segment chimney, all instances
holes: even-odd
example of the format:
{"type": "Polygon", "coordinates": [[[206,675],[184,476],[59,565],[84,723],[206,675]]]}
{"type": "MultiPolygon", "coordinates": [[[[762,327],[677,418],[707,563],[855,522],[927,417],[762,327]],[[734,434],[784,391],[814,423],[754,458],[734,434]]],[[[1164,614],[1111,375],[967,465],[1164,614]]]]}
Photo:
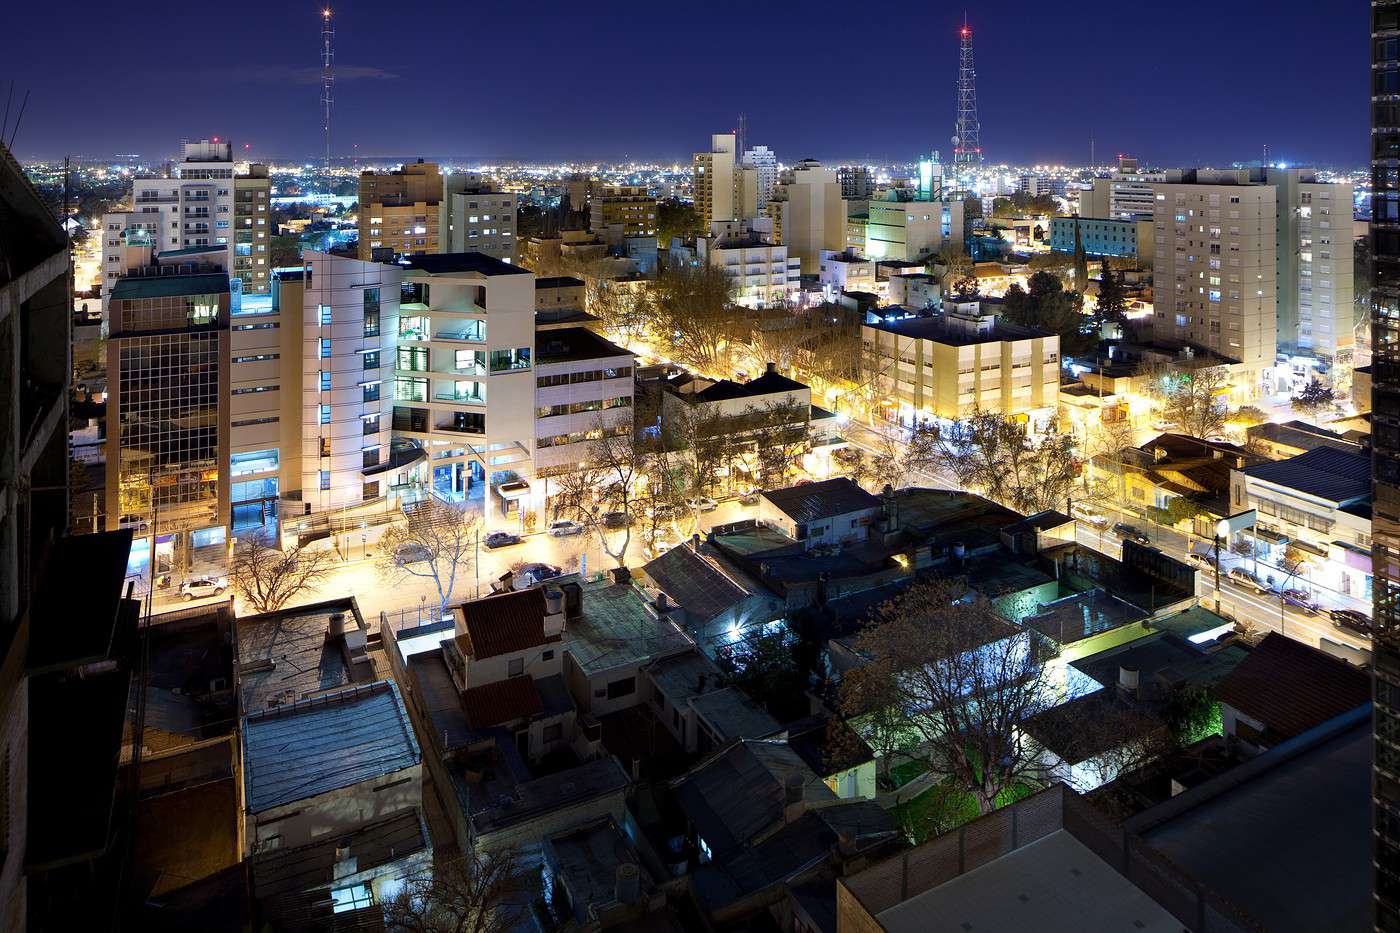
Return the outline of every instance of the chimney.
{"type": "Polygon", "coordinates": [[[640,896],[640,877],[637,865],[630,863],[623,863],[617,866],[615,874],[615,899],[622,904],[633,904],[637,902],[640,896]]]}
{"type": "Polygon", "coordinates": [[[545,613],[543,620],[543,632],[545,637],[562,636],[565,626],[564,593],[556,587],[547,587],[544,589],[545,613]]]}
{"type": "Polygon", "coordinates": [[[1127,695],[1134,698],[1138,698],[1140,694],[1140,670],[1134,667],[1120,666],[1118,685],[1120,690],[1127,695]]]}
{"type": "Polygon", "coordinates": [[[769,361],[766,365],[766,374],[776,374],[776,367],[775,362],[769,361]]]}
{"type": "Polygon", "coordinates": [[[614,585],[625,585],[629,583],[631,579],[630,570],[624,566],[610,569],[610,574],[613,581],[614,585]]]}
{"type": "Polygon", "coordinates": [[[786,823],[790,823],[801,817],[805,811],[804,796],[804,778],[800,772],[793,771],[786,774],[783,779],[785,811],[784,816],[786,823]]]}
{"type": "Polygon", "coordinates": [[[346,631],[346,616],[344,612],[334,612],[329,616],[326,637],[326,641],[336,641],[344,638],[346,631]]]}
{"type": "Polygon", "coordinates": [[[692,552],[698,553],[701,541],[701,537],[698,533],[692,534],[691,545],[692,552]]]}

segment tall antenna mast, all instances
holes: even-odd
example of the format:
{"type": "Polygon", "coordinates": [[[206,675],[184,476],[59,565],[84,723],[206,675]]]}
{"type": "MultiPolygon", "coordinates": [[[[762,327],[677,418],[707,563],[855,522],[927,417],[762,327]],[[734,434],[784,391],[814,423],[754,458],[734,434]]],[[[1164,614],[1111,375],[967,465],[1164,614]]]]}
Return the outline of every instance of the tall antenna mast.
{"type": "Polygon", "coordinates": [[[954,173],[961,189],[965,191],[969,188],[971,178],[982,165],[982,150],[980,144],[980,124],[977,113],[974,60],[972,42],[972,33],[965,13],[964,23],[960,30],[960,44],[959,75],[957,85],[957,113],[955,134],[952,138],[954,149],[954,173]]]}
{"type": "Polygon", "coordinates": [[[331,18],[331,9],[328,7],[322,10],[323,20],[322,37],[323,41],[322,64],[322,96],[321,100],[324,110],[323,128],[325,150],[324,167],[328,173],[331,166],[331,144],[330,140],[331,114],[333,99],[332,91],[333,81],[333,50],[332,43],[334,35],[331,18]]]}
{"type": "Polygon", "coordinates": [[[738,119],[736,147],[737,151],[737,161],[742,162],[746,144],[747,128],[747,118],[745,113],[739,113],[738,119]]]}

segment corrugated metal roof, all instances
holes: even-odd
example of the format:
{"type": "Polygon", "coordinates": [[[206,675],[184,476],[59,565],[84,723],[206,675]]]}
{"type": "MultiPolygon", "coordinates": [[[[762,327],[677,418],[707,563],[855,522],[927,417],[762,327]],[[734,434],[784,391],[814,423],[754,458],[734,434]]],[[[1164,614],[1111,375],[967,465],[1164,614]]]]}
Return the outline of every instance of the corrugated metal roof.
{"type": "Polygon", "coordinates": [[[880,506],[880,499],[864,490],[848,478],[841,477],[830,480],[763,492],[762,496],[794,521],[799,523],[837,516],[880,506]]]}
{"type": "Polygon", "coordinates": [[[243,735],[247,807],[254,814],[412,767],[422,758],[396,687],[386,680],[303,699],[292,705],[255,713],[245,717],[243,735]]]}
{"type": "Polygon", "coordinates": [[[673,600],[696,622],[708,621],[731,609],[751,595],[718,569],[712,562],[683,545],[672,549],[644,565],[643,570],[667,596],[673,600]]]}
{"type": "Polygon", "coordinates": [[[1369,495],[1371,491],[1371,459],[1367,456],[1327,447],[1320,447],[1285,460],[1246,467],[1243,471],[1247,476],[1335,502],[1341,502],[1369,495]]]}

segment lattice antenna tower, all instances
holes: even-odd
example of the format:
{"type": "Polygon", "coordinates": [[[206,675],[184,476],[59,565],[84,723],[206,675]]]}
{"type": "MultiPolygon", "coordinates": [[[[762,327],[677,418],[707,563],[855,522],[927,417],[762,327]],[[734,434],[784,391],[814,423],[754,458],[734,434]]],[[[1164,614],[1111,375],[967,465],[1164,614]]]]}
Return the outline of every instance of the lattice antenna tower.
{"type": "Polygon", "coordinates": [[[334,30],[332,24],[332,10],[328,7],[322,10],[323,23],[322,34],[323,47],[322,52],[322,91],[321,102],[323,107],[324,159],[324,168],[329,172],[331,165],[331,115],[333,99],[332,89],[334,80],[333,69],[334,56],[333,47],[334,30]]]}
{"type": "Polygon", "coordinates": [[[954,175],[965,186],[982,165],[982,151],[980,143],[980,123],[977,112],[974,57],[972,42],[972,32],[965,13],[964,23],[960,30],[959,75],[957,85],[957,103],[955,133],[952,139],[954,150],[954,175]]]}

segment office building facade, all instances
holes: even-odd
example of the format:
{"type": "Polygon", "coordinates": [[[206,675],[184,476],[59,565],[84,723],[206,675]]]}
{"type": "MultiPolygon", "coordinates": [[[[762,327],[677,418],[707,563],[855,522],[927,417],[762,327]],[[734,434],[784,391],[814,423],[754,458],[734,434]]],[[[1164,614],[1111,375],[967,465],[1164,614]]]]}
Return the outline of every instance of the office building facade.
{"type": "Polygon", "coordinates": [[[708,228],[712,222],[742,218],[743,190],[742,175],[736,162],[736,143],[735,134],[713,134],[709,151],[693,153],[693,180],[694,202],[704,228],[708,228]]]}
{"type": "Polygon", "coordinates": [[[1154,231],[1152,222],[1079,216],[1051,218],[1051,246],[1053,251],[1074,254],[1076,247],[1076,232],[1086,255],[1093,257],[1108,257],[1143,260],[1150,264],[1155,256],[1154,231]]]}
{"type": "Polygon", "coordinates": [[[1372,97],[1372,221],[1369,233],[1372,255],[1372,400],[1373,480],[1372,526],[1373,608],[1372,665],[1374,680],[1373,841],[1375,928],[1384,931],[1400,930],[1400,1],[1374,0],[1371,5],[1372,97]]]}

